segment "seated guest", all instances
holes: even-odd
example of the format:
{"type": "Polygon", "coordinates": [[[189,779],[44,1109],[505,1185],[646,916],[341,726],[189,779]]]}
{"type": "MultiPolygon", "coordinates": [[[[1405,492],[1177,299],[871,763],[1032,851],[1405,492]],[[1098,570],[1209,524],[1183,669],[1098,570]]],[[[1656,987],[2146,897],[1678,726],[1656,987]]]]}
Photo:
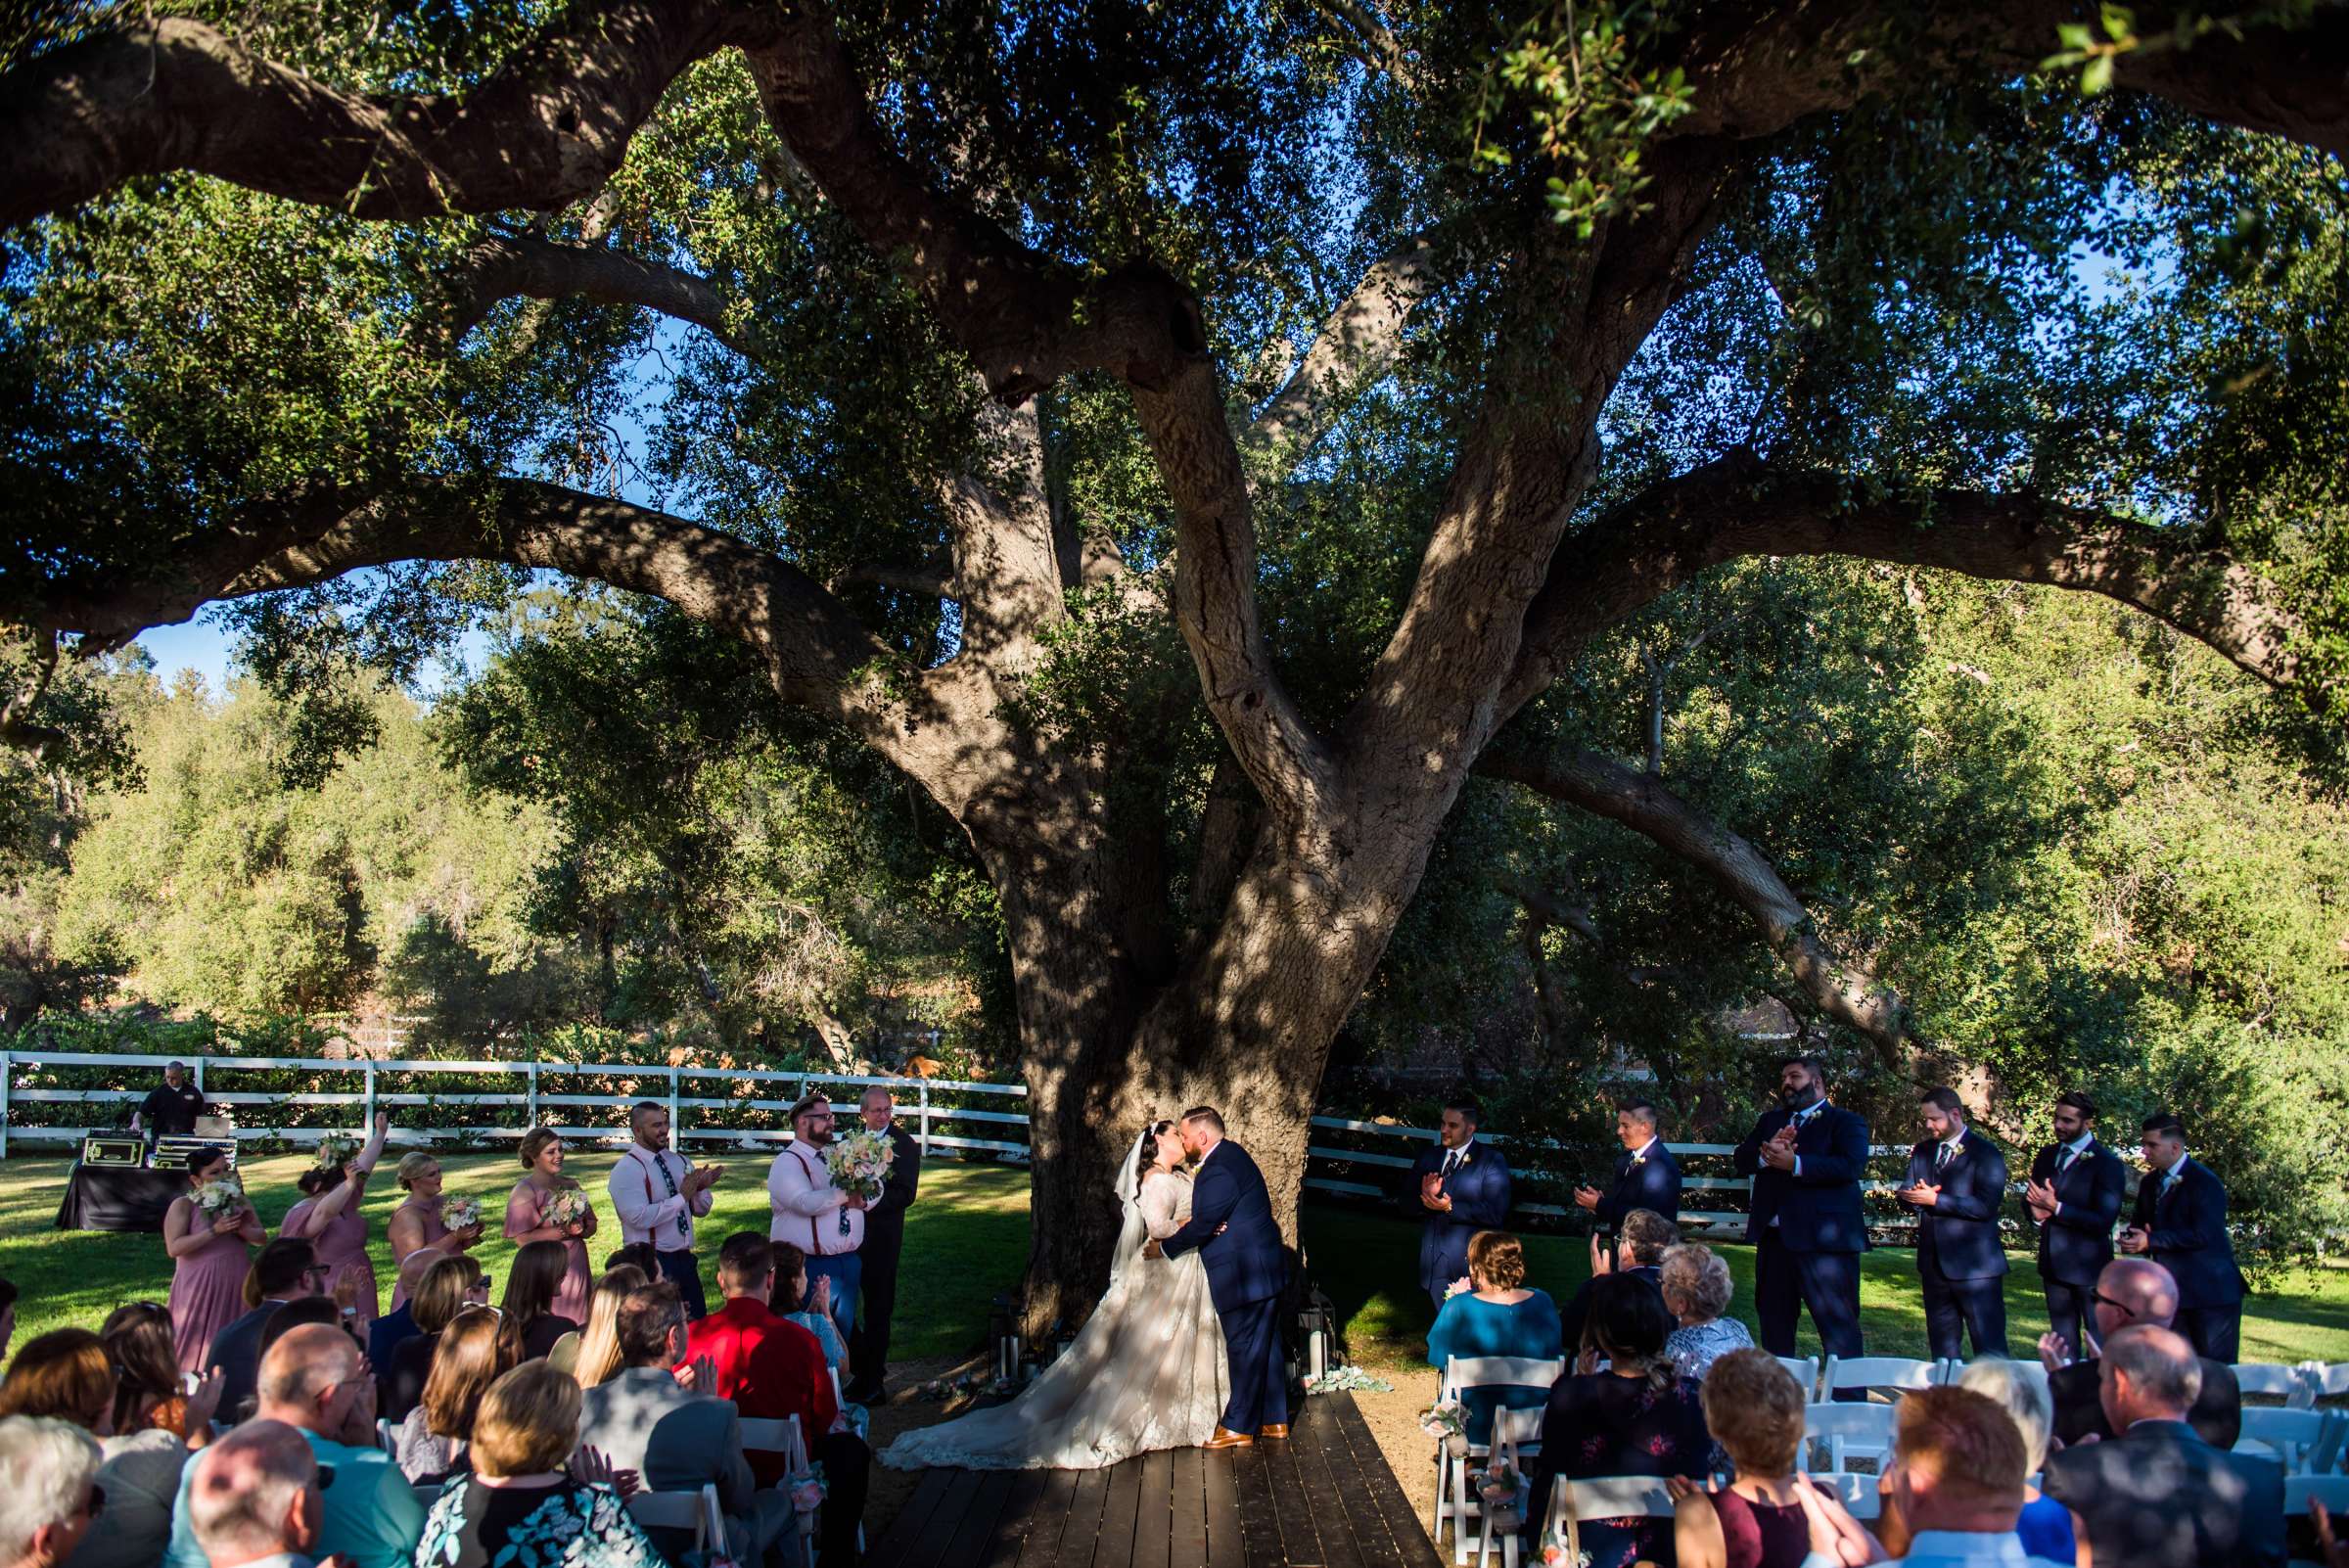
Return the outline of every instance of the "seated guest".
{"type": "MultiPolygon", "coordinates": [[[[91,1532],[74,1556],[79,1568],[151,1568],[168,1537],[172,1502],[191,1450],[189,1442],[168,1431],[152,1429],[100,1438],[102,1461],[97,1478],[98,1491],[112,1499],[105,1527],[91,1532]]],[[[0,1416],[39,1417],[70,1422],[95,1436],[108,1431],[120,1399],[116,1375],[103,1340],[84,1329],[59,1329],[34,1337],[19,1350],[0,1388],[0,1416]]],[[[184,1419],[199,1446],[207,1440],[221,1382],[215,1374],[189,1397],[184,1419]]]]}
{"type": "MultiPolygon", "coordinates": [[[[153,1301],[119,1306],[105,1321],[100,1334],[118,1378],[111,1431],[121,1436],[159,1430],[183,1441],[190,1437],[189,1397],[183,1390],[168,1308],[153,1301]]],[[[197,1434],[198,1447],[208,1434],[197,1434]]]]}
{"type": "Polygon", "coordinates": [[[779,1492],[760,1492],[742,1447],[738,1413],[732,1403],[680,1387],[670,1368],[685,1357],[688,1344],[685,1312],[676,1286],[666,1280],[634,1288],[622,1301],[615,1317],[622,1368],[606,1382],[584,1391],[579,1440],[605,1453],[616,1467],[636,1470],[649,1491],[691,1491],[714,1482],[726,1516],[733,1553],[740,1561],[756,1561],[796,1518],[789,1499],[779,1492]]]}
{"type": "MultiPolygon", "coordinates": [[[[1428,1361],[1441,1370],[1454,1358],[1503,1357],[1554,1360],[1561,1356],[1562,1330],[1555,1303],[1543,1290],[1523,1287],[1526,1269],[1522,1241],[1506,1231],[1480,1231],[1469,1239],[1466,1257],[1470,1291],[1448,1298],[1428,1335],[1428,1361]]],[[[1537,1408],[1548,1401],[1548,1387],[1487,1386],[1463,1391],[1470,1442],[1481,1446],[1489,1443],[1496,1408],[1537,1408]]]]}
{"type": "Polygon", "coordinates": [[[388,1367],[398,1345],[422,1331],[415,1324],[410,1300],[431,1266],[445,1255],[436,1249],[423,1249],[410,1255],[397,1266],[395,1292],[401,1303],[394,1310],[376,1318],[368,1326],[367,1352],[370,1364],[379,1369],[388,1367]]]}
{"type": "Polygon", "coordinates": [[[1667,1343],[1667,1351],[1683,1376],[1702,1382],[1716,1359],[1729,1351],[1753,1347],[1750,1334],[1742,1320],[1724,1316],[1733,1294],[1733,1283],[1727,1263],[1702,1244],[1681,1244],[1666,1249],[1658,1267],[1658,1284],[1667,1308],[1678,1323],[1667,1343]]]}
{"type": "Polygon", "coordinates": [[[2281,1467],[2274,1461],[2232,1453],[2206,1443],[2187,1420],[2199,1390],[2201,1366],[2188,1343],[2169,1328],[2139,1325],[2108,1334],[2098,1364],[2100,1397],[2113,1437],[2057,1453],[2047,1461],[2045,1492],[2071,1511],[2082,1562],[2144,1568],[2219,1568],[2223,1565],[2280,1566],[2285,1562],[2281,1467]]]}
{"type": "Polygon", "coordinates": [[[324,1507],[316,1459],[302,1434],[280,1421],[255,1419],[245,1423],[207,1451],[194,1466],[189,1498],[190,1529],[212,1568],[244,1568],[251,1564],[272,1568],[311,1568],[311,1551],[319,1540],[324,1507]]]}
{"type": "Polygon", "coordinates": [[[459,1254],[444,1254],[427,1269],[414,1297],[406,1304],[412,1311],[419,1333],[399,1344],[389,1366],[376,1369],[381,1380],[381,1413],[384,1418],[400,1424],[420,1402],[441,1332],[472,1301],[473,1288],[481,1276],[480,1267],[471,1257],[459,1254]]]}
{"type": "MultiPolygon", "coordinates": [[[[1673,1323],[1652,1281],[1614,1273],[1591,1281],[1584,1351],[1576,1371],[1560,1379],[1551,1392],[1542,1429],[1542,1453],[1528,1466],[1532,1485],[1526,1528],[1536,1542],[1546,1518],[1553,1477],[1701,1476],[1710,1471],[1712,1447],[1696,1383],[1680,1377],[1664,1348],[1673,1323]],[[1611,1362],[1608,1371],[1591,1370],[1599,1357],[1611,1362]]],[[[1592,1568],[1623,1568],[1639,1559],[1670,1563],[1674,1537],[1674,1522],[1657,1518],[1585,1521],[1580,1537],[1592,1568]]]]}
{"type": "Polygon", "coordinates": [[[206,1354],[205,1365],[223,1374],[221,1409],[236,1419],[253,1398],[260,1356],[258,1341],[275,1309],[299,1297],[319,1294],[327,1271],[317,1264],[311,1243],[304,1239],[280,1237],[267,1242],[255,1257],[247,1276],[245,1292],[249,1310],[218,1332],[206,1354]]]}
{"type": "MultiPolygon", "coordinates": [[[[849,1428],[816,1341],[808,1331],[772,1313],[767,1301],[773,1287],[773,1246],[762,1232],[743,1232],[728,1238],[719,1254],[717,1277],[725,1302],[719,1311],[689,1325],[685,1362],[708,1361],[714,1375],[708,1393],[733,1402],[742,1416],[768,1419],[798,1418],[812,1459],[822,1464],[830,1489],[822,1512],[823,1534],[819,1545],[827,1561],[852,1562],[872,1458],[862,1435],[849,1428]]],[[[758,1451],[749,1455],[753,1471],[761,1486],[776,1485],[788,1470],[785,1454],[758,1451]]]]}
{"type": "Polygon", "coordinates": [[[559,1369],[571,1373],[583,1389],[599,1385],[619,1369],[621,1360],[617,1333],[617,1308],[631,1290],[650,1282],[653,1276],[634,1265],[626,1263],[608,1270],[599,1280],[591,1297],[587,1325],[578,1333],[559,1341],[547,1360],[559,1369]]]}
{"type": "Polygon", "coordinates": [[[830,1314],[830,1279],[818,1279],[810,1295],[804,1250],[788,1242],[772,1242],[775,1281],[772,1304],[779,1314],[815,1335],[829,1368],[840,1371],[848,1362],[848,1349],[830,1314]]]}
{"type": "Polygon", "coordinates": [[[1706,1493],[1701,1477],[1674,1476],[1666,1482],[1676,1504],[1674,1532],[1679,1568],[1799,1568],[1811,1550],[1809,1521],[1796,1493],[1808,1483],[1794,1473],[1805,1433],[1806,1391],[1774,1357],[1750,1347],[1728,1351],[1715,1360],[1701,1385],[1701,1404],[1709,1433],[1733,1467],[1733,1478],[1717,1492],[1706,1493]]]}
{"type": "MultiPolygon", "coordinates": [[[[2115,1259],[2099,1273],[2092,1298],[2091,1314],[2099,1342],[2127,1325],[2171,1326],[2179,1303],[2175,1281],[2163,1266],[2142,1258],[2115,1259]]],[[[2049,1370],[2055,1438],[2067,1449],[2092,1437],[2100,1440],[2114,1436],[2101,1405],[2099,1368],[2095,1359],[2063,1364],[2070,1348],[2051,1333],[2041,1341],[2041,1360],[2049,1370]]],[[[2188,1419],[2207,1445],[2231,1451],[2241,1435],[2241,1399],[2238,1381],[2232,1367],[2203,1357],[2199,1363],[2203,1376],[2188,1419]]]]}
{"type": "Polygon", "coordinates": [[[624,1267],[634,1267],[644,1272],[648,1280],[659,1278],[658,1249],[651,1242],[638,1242],[617,1249],[606,1258],[605,1267],[607,1273],[624,1267]]]}
{"type": "Polygon", "coordinates": [[[393,1457],[410,1484],[435,1484],[467,1467],[466,1449],[481,1400],[492,1382],[523,1360],[511,1320],[488,1307],[469,1307],[458,1314],[441,1334],[420,1401],[393,1432],[393,1457]]]}
{"type": "Polygon", "coordinates": [[[544,1359],[560,1339],[580,1329],[578,1323],[552,1311],[555,1299],[565,1286],[570,1259],[565,1242],[543,1240],[528,1243],[518,1250],[509,1272],[501,1310],[521,1336],[522,1360],[544,1359]]]}
{"type": "Polygon", "coordinates": [[[578,1446],[582,1393],[576,1381],[540,1360],[529,1360],[503,1373],[484,1392],[473,1433],[471,1473],[445,1489],[430,1510],[416,1557],[417,1568],[493,1568],[516,1563],[580,1568],[654,1568],[662,1559],[612,1486],[612,1467],[594,1449],[578,1446]]]}
{"type": "Polygon", "coordinates": [[[1677,1225],[1650,1210],[1635,1210],[1626,1216],[1617,1234],[1615,1258],[1611,1264],[1602,1248],[1592,1248],[1593,1275],[1576,1291],[1561,1314],[1564,1343],[1571,1355],[1582,1343],[1593,1286],[1598,1278],[1614,1276],[1638,1280],[1660,1295],[1660,1266],[1664,1253],[1681,1241],[1677,1225]]]}
{"type": "Polygon", "coordinates": [[[0,1492],[0,1568],[58,1568],[74,1556],[103,1508],[103,1495],[95,1481],[102,1460],[98,1447],[85,1430],[62,1420],[25,1416],[0,1418],[0,1472],[11,1484],[0,1492]]]}
{"type": "MultiPolygon", "coordinates": [[[[2051,1428],[2051,1409],[2048,1391],[2038,1382],[2024,1376],[2015,1361],[1990,1357],[1965,1365],[1956,1384],[1982,1394],[2006,1409],[2025,1442],[2027,1477],[2040,1475],[2047,1457],[2051,1428]]],[[[2016,1533],[2026,1553],[2066,1565],[2075,1562],[2076,1550],[2069,1510],[2027,1482],[2016,1533]]]]}
{"type": "MultiPolygon", "coordinates": [[[[320,1541],[336,1555],[348,1558],[354,1568],[409,1568],[425,1515],[409,1485],[376,1441],[373,1381],[353,1338],[339,1328],[307,1323],[288,1333],[265,1354],[259,1371],[257,1420],[282,1422],[299,1431],[320,1466],[323,1506],[320,1541]]],[[[207,1568],[207,1556],[194,1536],[188,1485],[196,1467],[190,1465],[174,1507],[170,1543],[162,1568],[207,1568]]]]}

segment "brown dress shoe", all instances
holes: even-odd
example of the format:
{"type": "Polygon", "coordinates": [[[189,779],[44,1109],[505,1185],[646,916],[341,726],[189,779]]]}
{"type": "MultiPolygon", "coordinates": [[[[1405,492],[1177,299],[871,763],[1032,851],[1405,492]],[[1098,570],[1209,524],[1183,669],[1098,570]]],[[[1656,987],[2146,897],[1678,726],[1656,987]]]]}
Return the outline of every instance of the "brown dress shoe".
{"type": "Polygon", "coordinates": [[[1260,1428],[1258,1436],[1267,1440],[1287,1440],[1291,1431],[1286,1423],[1268,1423],[1260,1428]]]}
{"type": "Polygon", "coordinates": [[[1253,1435],[1231,1432],[1219,1425],[1210,1439],[1200,1446],[1204,1451],[1216,1451],[1253,1446],[1256,1440],[1253,1435]]]}

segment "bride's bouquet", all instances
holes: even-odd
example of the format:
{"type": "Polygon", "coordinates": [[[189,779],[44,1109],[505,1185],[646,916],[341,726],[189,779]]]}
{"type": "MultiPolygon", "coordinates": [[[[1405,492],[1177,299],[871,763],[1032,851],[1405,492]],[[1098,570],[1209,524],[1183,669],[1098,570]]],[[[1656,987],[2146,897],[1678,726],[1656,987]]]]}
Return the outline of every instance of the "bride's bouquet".
{"type": "Polygon", "coordinates": [[[321,1169],[339,1171],[356,1155],[359,1145],[355,1140],[329,1133],[316,1145],[316,1164],[321,1169]]]}
{"type": "Polygon", "coordinates": [[[886,1135],[859,1130],[837,1137],[825,1150],[825,1163],[835,1187],[870,1201],[878,1198],[894,1166],[895,1146],[886,1135]]]}
{"type": "Polygon", "coordinates": [[[247,1208],[247,1200],[234,1175],[199,1186],[191,1195],[195,1208],[207,1222],[214,1223],[247,1208]]]}
{"type": "Polygon", "coordinates": [[[477,1224],[480,1220],[480,1204],[477,1199],[466,1197],[445,1198],[441,1207],[442,1222],[450,1230],[462,1230],[477,1224]]]}
{"type": "Polygon", "coordinates": [[[575,1189],[563,1189],[555,1194],[543,1212],[544,1223],[567,1229],[576,1224],[584,1224],[591,1215],[591,1204],[582,1192],[575,1189]]]}

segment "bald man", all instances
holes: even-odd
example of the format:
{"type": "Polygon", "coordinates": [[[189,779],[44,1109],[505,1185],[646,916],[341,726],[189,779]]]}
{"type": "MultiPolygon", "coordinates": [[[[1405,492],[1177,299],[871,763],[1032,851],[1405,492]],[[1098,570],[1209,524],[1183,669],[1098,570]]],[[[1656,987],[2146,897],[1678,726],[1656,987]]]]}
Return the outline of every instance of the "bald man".
{"type": "Polygon", "coordinates": [[[2121,1328],[2107,1337],[2099,1362],[2099,1395],[2113,1438],[2052,1453],[2047,1461],[2042,1490],[2071,1510],[2084,1560],[2139,1568],[2281,1568],[2285,1561],[2282,1468],[2276,1461],[2235,1454],[2202,1440],[2186,1418],[2200,1390],[2203,1363],[2184,1337],[2169,1328],[2142,1324],[2121,1328]]]}
{"type": "Polygon", "coordinates": [[[197,1473],[188,1490],[188,1509],[193,1535],[213,1568],[243,1568],[267,1562],[271,1568],[309,1568],[323,1523],[324,1499],[317,1486],[317,1461],[301,1431],[281,1421],[256,1419],[241,1425],[205,1451],[190,1468],[197,1473]]]}
{"type": "MultiPolygon", "coordinates": [[[[2131,1325],[2171,1326],[2178,1309],[2178,1285],[2165,1267],[2143,1259],[2117,1259],[2101,1269],[2093,1290],[2091,1315],[2099,1343],[2131,1325]]],[[[2051,1332],[2041,1341],[2041,1357],[2049,1371],[2055,1436],[2067,1445],[2114,1436],[2100,1404],[2098,1364],[2095,1358],[2065,1364],[2070,1348],[2051,1332]]],[[[2240,1435],[2241,1406],[2239,1384],[2231,1366],[2203,1358],[2199,1389],[2188,1418],[2204,1441],[2220,1449],[2231,1449],[2240,1435]]]]}

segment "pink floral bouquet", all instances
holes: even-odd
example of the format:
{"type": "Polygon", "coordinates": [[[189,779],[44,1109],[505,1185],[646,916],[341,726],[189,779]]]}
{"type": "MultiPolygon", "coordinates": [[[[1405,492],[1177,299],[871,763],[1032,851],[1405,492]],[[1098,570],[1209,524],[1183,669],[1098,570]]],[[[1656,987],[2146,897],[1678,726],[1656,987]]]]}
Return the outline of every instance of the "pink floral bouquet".
{"type": "Polygon", "coordinates": [[[591,1203],[581,1191],[565,1189],[556,1193],[544,1211],[545,1223],[567,1229],[575,1224],[583,1224],[591,1215],[591,1203]]]}
{"type": "Polygon", "coordinates": [[[199,1186],[192,1195],[196,1211],[208,1222],[213,1222],[245,1210],[249,1204],[234,1174],[199,1186]]]}
{"type": "Polygon", "coordinates": [[[808,1469],[790,1474],[784,1479],[783,1488],[798,1514],[813,1514],[819,1509],[829,1491],[822,1465],[820,1461],[811,1463],[808,1469]]]}
{"type": "Polygon", "coordinates": [[[476,1199],[465,1197],[445,1198],[441,1210],[442,1222],[451,1230],[461,1230],[477,1224],[480,1220],[480,1202],[476,1199]]]}
{"type": "Polygon", "coordinates": [[[863,1198],[868,1202],[879,1197],[895,1161],[895,1146],[886,1135],[858,1130],[838,1137],[825,1149],[825,1161],[835,1187],[863,1198]]]}
{"type": "Polygon", "coordinates": [[[1419,1415],[1421,1429],[1442,1444],[1447,1451],[1456,1456],[1465,1454],[1468,1451],[1465,1410],[1460,1401],[1453,1398],[1440,1400],[1419,1415]]]}

